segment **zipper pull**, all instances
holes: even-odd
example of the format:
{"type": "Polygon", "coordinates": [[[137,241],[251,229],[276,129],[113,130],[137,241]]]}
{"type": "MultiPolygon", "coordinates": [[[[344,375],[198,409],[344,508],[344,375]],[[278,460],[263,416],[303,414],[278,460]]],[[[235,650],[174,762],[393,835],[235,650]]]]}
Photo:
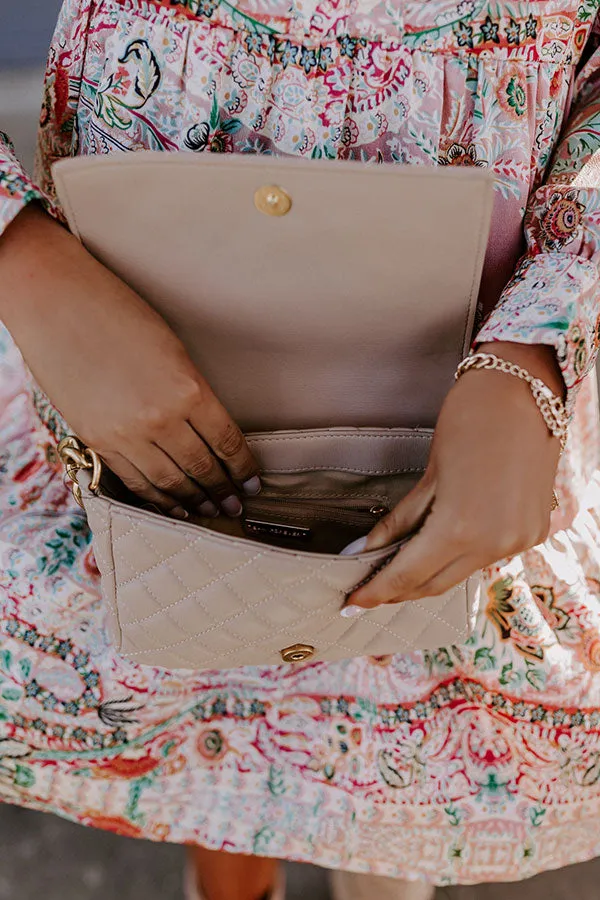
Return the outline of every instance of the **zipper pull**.
{"type": "Polygon", "coordinates": [[[375,518],[379,519],[386,515],[389,511],[387,507],[383,505],[373,505],[369,510],[370,514],[372,514],[375,518]]]}

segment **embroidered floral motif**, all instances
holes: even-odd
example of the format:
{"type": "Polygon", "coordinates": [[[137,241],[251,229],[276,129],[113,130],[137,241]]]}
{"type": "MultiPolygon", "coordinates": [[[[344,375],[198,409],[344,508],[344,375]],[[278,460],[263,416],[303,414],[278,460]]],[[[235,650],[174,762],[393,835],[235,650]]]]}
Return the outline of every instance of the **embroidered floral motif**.
{"type": "Polygon", "coordinates": [[[552,630],[557,631],[565,630],[569,624],[570,618],[567,612],[559,606],[552,588],[540,585],[532,586],[532,593],[545,620],[552,630]]]}
{"type": "Polygon", "coordinates": [[[535,40],[537,36],[537,22],[531,13],[526,20],[524,25],[526,37],[530,38],[535,40]]]}
{"type": "Polygon", "coordinates": [[[499,24],[493,21],[489,15],[488,15],[485,20],[480,29],[481,37],[483,41],[492,41],[495,43],[500,43],[499,32],[499,24]]]}
{"type": "Polygon", "coordinates": [[[142,110],[159,88],[161,78],[160,67],[155,54],[146,40],[135,40],[129,43],[119,61],[119,66],[112,72],[107,73],[97,89],[95,110],[97,114],[107,125],[127,129],[133,124],[132,111],[142,110]]]}
{"type": "Polygon", "coordinates": [[[521,27],[520,23],[511,18],[509,24],[506,26],[505,31],[508,43],[517,45],[520,43],[521,35],[521,27]]]}
{"type": "Polygon", "coordinates": [[[219,730],[211,729],[212,730],[203,731],[198,737],[197,745],[200,756],[209,761],[214,762],[218,762],[224,757],[227,752],[227,743],[222,734],[219,730]]]}
{"type": "Polygon", "coordinates": [[[478,158],[477,150],[474,144],[470,144],[466,147],[456,143],[450,146],[445,155],[440,157],[439,161],[440,165],[469,166],[483,167],[487,165],[486,161],[478,158]]]}
{"type": "Polygon", "coordinates": [[[578,199],[578,195],[576,191],[557,192],[549,198],[547,210],[540,221],[543,245],[550,251],[559,250],[580,235],[585,207],[578,199]]]}
{"type": "Polygon", "coordinates": [[[588,631],[582,636],[581,651],[581,657],[584,665],[587,670],[595,674],[600,674],[600,636],[597,631],[588,631]]]}
{"type": "Polygon", "coordinates": [[[569,339],[571,348],[573,355],[573,363],[576,374],[580,377],[587,370],[588,354],[588,346],[584,335],[578,323],[573,323],[569,329],[569,339]]]}
{"type": "Polygon", "coordinates": [[[509,78],[506,88],[506,101],[510,110],[512,110],[517,117],[523,116],[526,110],[527,101],[527,97],[524,85],[520,80],[518,76],[515,75],[509,78]]]}
{"type": "Polygon", "coordinates": [[[212,106],[210,119],[192,127],[189,131],[184,143],[187,148],[195,152],[201,152],[207,149],[211,152],[233,152],[233,135],[241,128],[241,122],[234,118],[222,120],[215,95],[212,106]]]}
{"type": "Polygon", "coordinates": [[[474,45],[473,42],[473,27],[462,21],[455,26],[454,31],[458,46],[462,48],[466,47],[472,49],[474,45]]]}

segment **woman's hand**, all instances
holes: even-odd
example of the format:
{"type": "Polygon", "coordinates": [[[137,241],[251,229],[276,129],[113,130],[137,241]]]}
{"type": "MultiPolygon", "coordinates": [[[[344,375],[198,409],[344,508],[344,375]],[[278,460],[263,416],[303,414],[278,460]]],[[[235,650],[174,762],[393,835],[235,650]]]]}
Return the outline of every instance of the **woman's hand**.
{"type": "Polygon", "coordinates": [[[257,466],[241,433],[190,360],[182,344],[162,320],[141,298],[90,256],[72,236],[35,206],[21,213],[0,241],[0,317],[10,330],[35,378],[81,439],[100,454],[112,470],[137,495],[175,517],[186,518],[188,509],[204,515],[216,515],[220,506],[230,516],[242,512],[238,490],[254,495],[261,490],[257,466]]]}
{"type": "MultiPolygon", "coordinates": [[[[559,441],[550,435],[527,384],[515,377],[493,371],[472,370],[459,379],[446,398],[436,428],[429,465],[419,485],[370,533],[365,550],[372,550],[387,546],[419,529],[385,569],[347,598],[346,615],[360,613],[351,607],[372,608],[384,603],[396,603],[442,594],[479,569],[543,542],[549,533],[553,486],[560,450],[559,441]]],[[[541,379],[561,397],[565,388],[552,349],[500,343],[479,348],[519,364],[541,379]]]]}

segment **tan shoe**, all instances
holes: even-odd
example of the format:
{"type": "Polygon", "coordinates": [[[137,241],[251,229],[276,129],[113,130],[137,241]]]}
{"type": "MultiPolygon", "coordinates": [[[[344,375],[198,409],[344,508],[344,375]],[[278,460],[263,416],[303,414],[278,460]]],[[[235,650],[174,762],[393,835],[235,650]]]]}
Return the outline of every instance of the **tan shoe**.
{"type": "MultiPolygon", "coordinates": [[[[186,866],[184,878],[184,894],[185,900],[205,900],[204,896],[201,892],[197,884],[196,869],[194,865],[188,862],[186,866]]],[[[267,900],[285,900],[285,874],[282,868],[279,868],[276,885],[267,900]]]]}
{"type": "Polygon", "coordinates": [[[360,874],[343,871],[334,871],[329,874],[333,900],[433,900],[435,893],[435,887],[423,881],[405,881],[388,877],[366,874],[360,874]]]}

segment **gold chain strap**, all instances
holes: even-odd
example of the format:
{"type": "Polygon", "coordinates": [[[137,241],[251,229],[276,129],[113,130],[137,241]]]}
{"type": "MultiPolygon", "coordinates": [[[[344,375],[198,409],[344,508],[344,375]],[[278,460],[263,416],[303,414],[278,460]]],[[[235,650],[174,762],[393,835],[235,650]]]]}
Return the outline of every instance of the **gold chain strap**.
{"type": "Polygon", "coordinates": [[[83,508],[82,492],[77,480],[78,473],[82,470],[91,471],[90,490],[94,493],[98,493],[102,472],[102,463],[98,454],[85,446],[77,437],[69,436],[60,441],[58,448],[59,455],[65,467],[67,476],[71,483],[71,488],[75,501],[83,508]]]}
{"type": "Polygon", "coordinates": [[[456,381],[470,369],[480,369],[493,370],[516,377],[528,384],[536,404],[550,433],[560,441],[561,453],[565,448],[568,431],[568,415],[563,401],[540,379],[531,375],[527,370],[516,364],[500,358],[490,353],[477,353],[466,357],[459,365],[455,375],[456,381]]]}

